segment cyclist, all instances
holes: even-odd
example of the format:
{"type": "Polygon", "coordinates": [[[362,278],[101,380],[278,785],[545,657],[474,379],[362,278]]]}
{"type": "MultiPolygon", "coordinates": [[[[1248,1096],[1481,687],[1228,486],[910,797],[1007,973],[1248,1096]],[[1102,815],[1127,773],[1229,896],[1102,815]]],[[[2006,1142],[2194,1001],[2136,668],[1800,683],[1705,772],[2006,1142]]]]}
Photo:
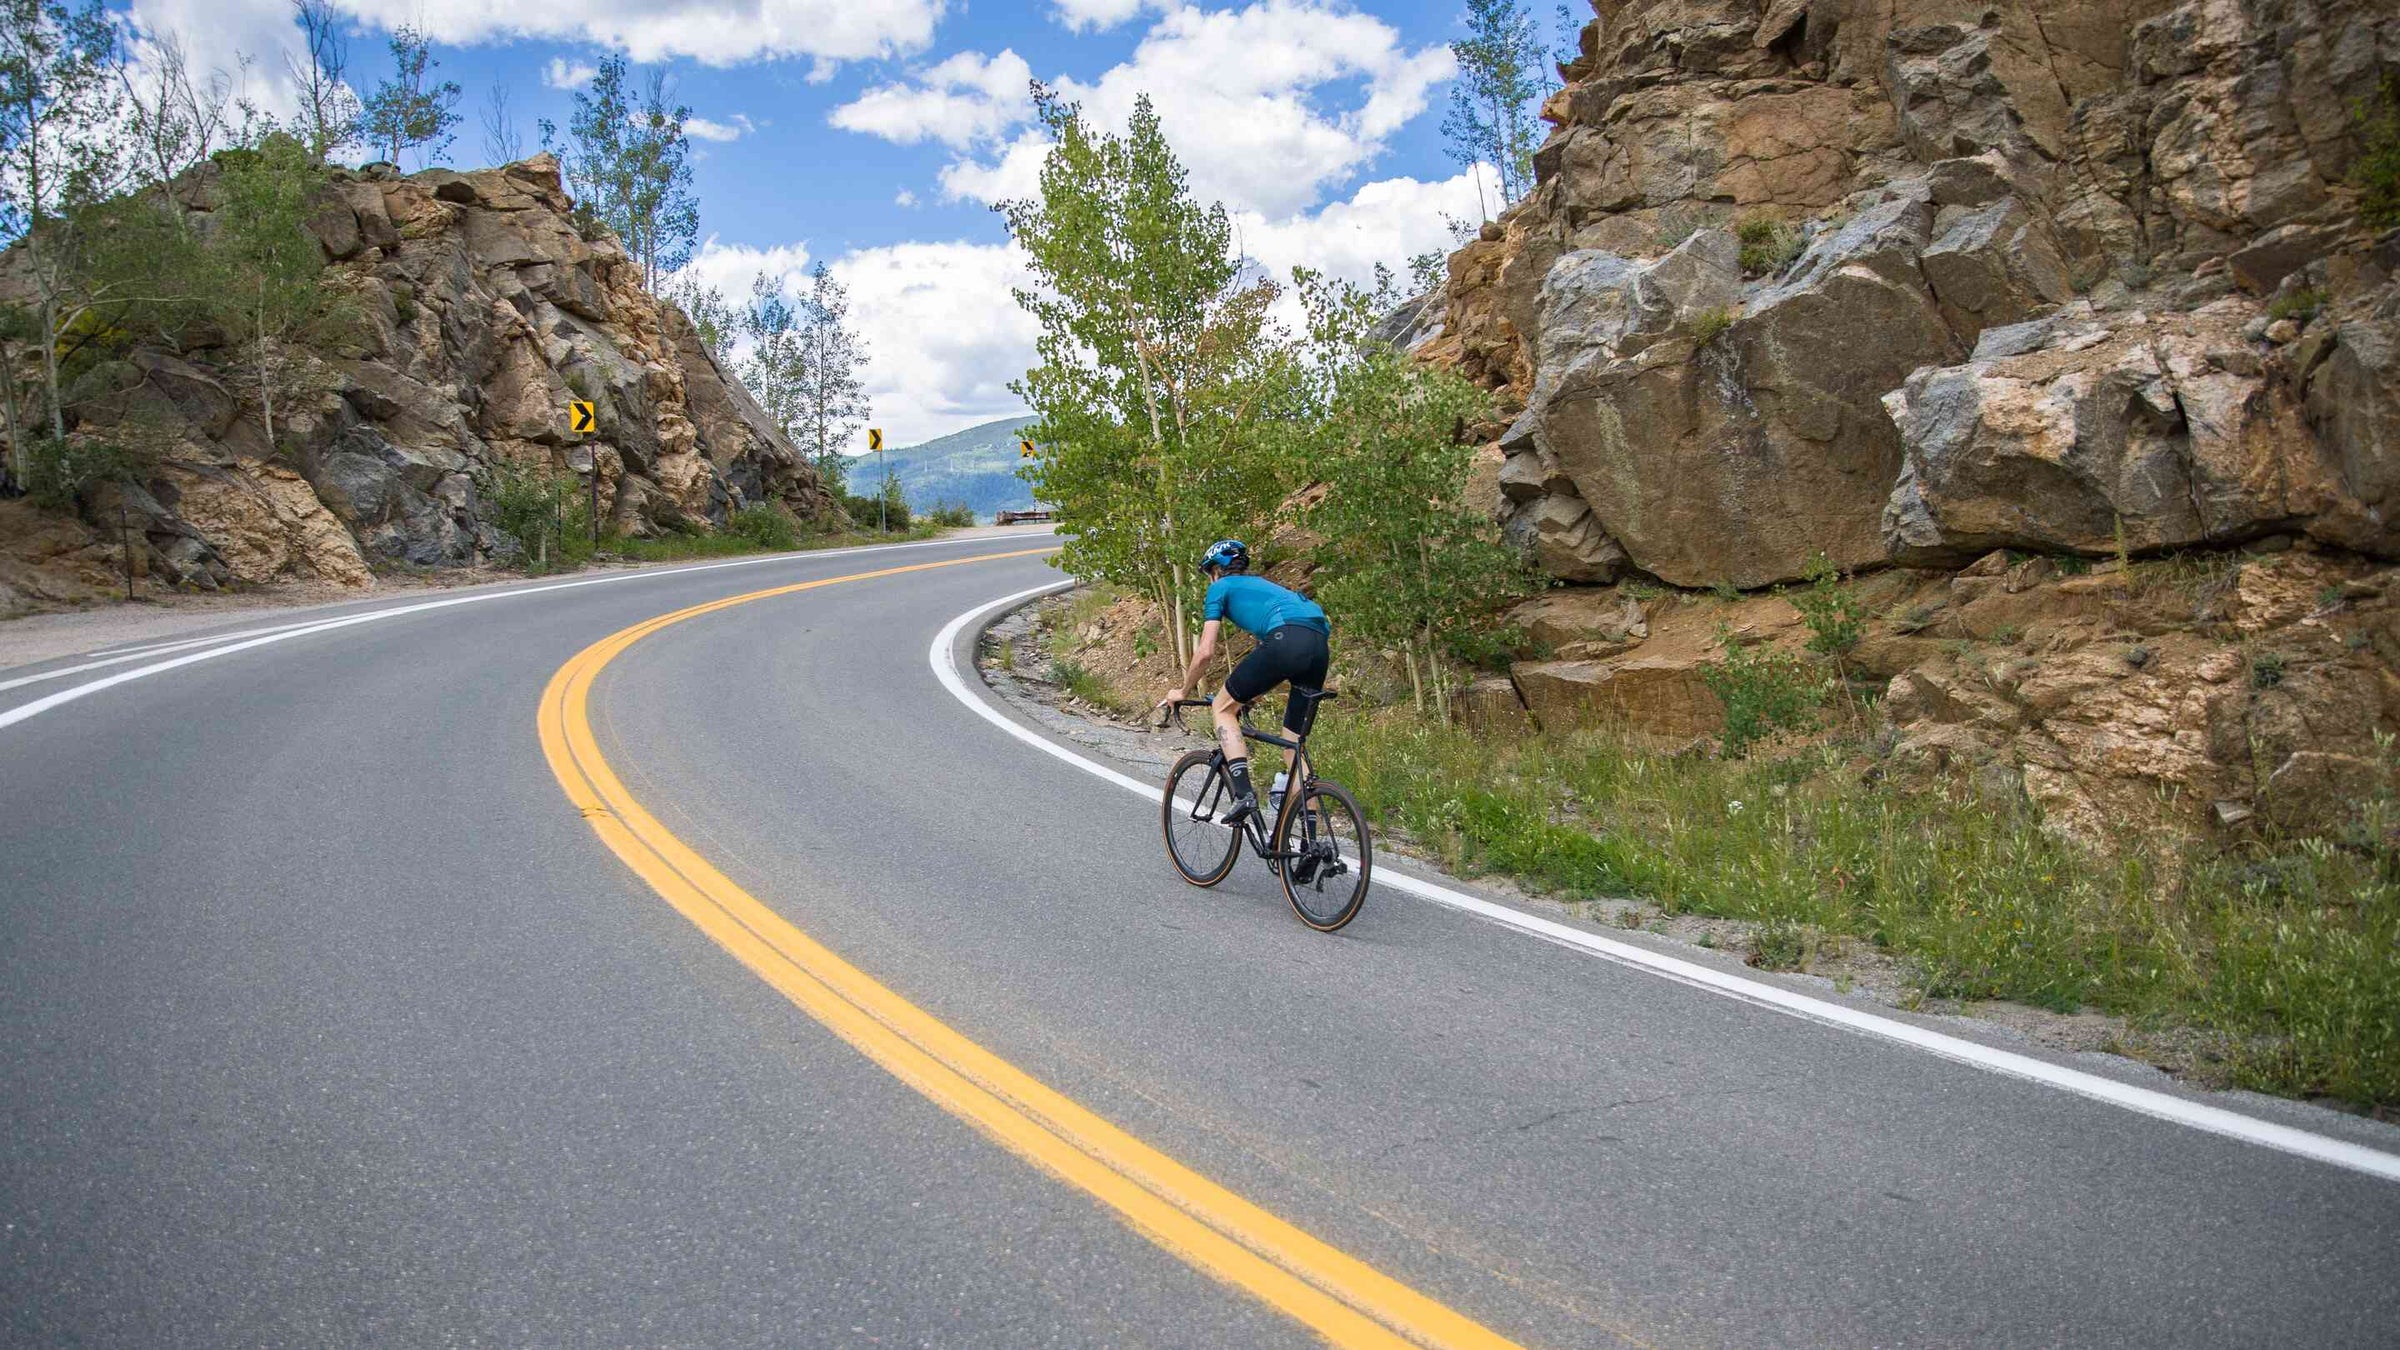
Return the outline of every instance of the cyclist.
{"type": "MultiPolygon", "coordinates": [[[[1195,687],[1216,650],[1221,623],[1226,618],[1258,639],[1258,646],[1227,675],[1210,708],[1218,738],[1225,755],[1236,801],[1223,820],[1228,826],[1238,824],[1259,810],[1240,722],[1243,709],[1281,684],[1322,688],[1328,673],[1330,624],[1324,610],[1308,598],[1263,578],[1248,575],[1250,552],[1240,540],[1224,539],[1211,545],[1200,560],[1201,569],[1212,579],[1205,595],[1201,638],[1179,685],[1168,693],[1166,703],[1184,698],[1186,689],[1195,687]]],[[[1297,736],[1300,711],[1296,701],[1287,700],[1285,727],[1297,736]]]]}

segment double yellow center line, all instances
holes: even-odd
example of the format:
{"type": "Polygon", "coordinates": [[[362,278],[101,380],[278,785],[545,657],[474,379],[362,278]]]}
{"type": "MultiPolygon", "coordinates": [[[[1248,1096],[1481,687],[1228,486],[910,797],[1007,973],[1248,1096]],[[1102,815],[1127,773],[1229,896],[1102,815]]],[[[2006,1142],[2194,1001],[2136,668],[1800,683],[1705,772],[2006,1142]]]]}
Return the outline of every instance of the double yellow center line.
{"type": "Polygon", "coordinates": [[[584,649],[557,671],[542,696],[537,723],[544,752],[564,791],[602,841],[666,901],[774,988],[897,1078],[1005,1147],[1110,1207],[1137,1231],[1183,1260],[1305,1324],[1331,1344],[1344,1347],[1511,1347],[1512,1342],[1210,1181],[1019,1070],[851,965],[783,919],[672,834],[630,794],[598,749],[588,717],[592,685],[609,662],[641,639],[683,621],[749,602],[852,582],[1051,551],[1032,549],[881,569],[760,590],[675,611],[622,630],[584,649]]]}

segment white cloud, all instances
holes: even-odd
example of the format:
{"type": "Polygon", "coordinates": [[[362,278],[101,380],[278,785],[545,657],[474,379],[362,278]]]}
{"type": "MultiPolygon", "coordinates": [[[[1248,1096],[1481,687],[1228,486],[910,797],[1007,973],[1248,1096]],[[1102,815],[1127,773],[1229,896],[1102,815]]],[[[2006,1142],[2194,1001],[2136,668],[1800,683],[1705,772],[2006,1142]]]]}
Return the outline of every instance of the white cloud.
{"type": "Polygon", "coordinates": [[[788,292],[804,286],[811,256],[805,244],[780,245],[766,248],[723,243],[713,235],[704,242],[689,264],[675,275],[675,280],[696,279],[704,286],[716,289],[731,303],[740,304],[750,295],[753,279],[763,272],[788,292]]]}
{"type": "Polygon", "coordinates": [[[916,194],[911,190],[904,187],[897,192],[894,198],[894,204],[902,208],[913,208],[919,204],[916,194]]]}
{"type": "Polygon", "coordinates": [[[1053,0],[1052,6],[1056,20],[1072,31],[1102,31],[1117,26],[1147,7],[1153,7],[1167,0],[1053,0]]]}
{"type": "Polygon", "coordinates": [[[596,65],[583,62],[570,62],[562,57],[553,57],[543,70],[543,83],[552,89],[571,90],[581,88],[597,76],[598,72],[596,65]]]}
{"type": "MultiPolygon", "coordinates": [[[[1329,187],[1350,179],[1380,155],[1392,134],[1424,110],[1432,90],[1456,71],[1448,49],[1438,44],[1409,51],[1392,25],[1333,0],[1256,0],[1240,9],[1170,8],[1150,27],[1130,59],[1088,82],[1062,77],[1056,87],[1101,125],[1122,128],[1142,94],[1149,94],[1198,195],[1275,219],[1314,207],[1329,187]]],[[[1005,51],[995,59],[964,52],[899,84],[884,86],[836,112],[835,124],[908,144],[935,139],[962,152],[942,174],[951,195],[991,201],[1027,193],[1040,158],[1029,132],[999,148],[1002,136],[1028,121],[1024,62],[1005,51]]]]}
{"type": "MultiPolygon", "coordinates": [[[[284,64],[285,54],[302,55],[299,30],[293,23],[289,0],[271,4],[266,0],[134,0],[128,16],[134,29],[143,34],[174,34],[182,40],[190,72],[203,81],[213,72],[223,72],[234,93],[251,100],[267,112],[284,117],[296,110],[295,91],[284,64]]],[[[137,41],[136,63],[144,58],[137,41]]]]}
{"type": "MultiPolygon", "coordinates": [[[[1431,182],[1402,177],[1364,184],[1349,199],[1276,222],[1254,213],[1238,213],[1234,219],[1244,252],[1280,282],[1288,283],[1292,267],[1302,266],[1368,285],[1378,264],[1394,269],[1405,288],[1407,259],[1431,249],[1447,252],[1454,246],[1443,220],[1444,214],[1473,222],[1481,219],[1474,180],[1464,172],[1450,179],[1431,182]]],[[[1486,166],[1487,191],[1491,171],[1486,166]]]]}
{"type": "MultiPolygon", "coordinates": [[[[851,323],[869,350],[864,382],[874,407],[873,424],[884,427],[893,444],[910,444],[1024,410],[1007,385],[1033,364],[1036,326],[1013,301],[1012,288],[1033,284],[1015,246],[953,242],[913,242],[853,251],[830,262],[833,275],[851,292],[851,323]]],[[[677,279],[692,277],[739,305],[749,297],[754,276],[764,273],[790,295],[806,290],[813,259],[805,243],[767,247],[727,244],[712,236],[677,279]]]]}
{"type": "Polygon", "coordinates": [[[756,126],[746,115],[736,114],[727,122],[719,122],[696,116],[688,118],[685,123],[686,134],[695,139],[716,142],[731,142],[756,131],[756,126]]]}
{"type": "Polygon", "coordinates": [[[990,203],[1034,197],[1039,191],[1039,174],[1051,144],[1038,131],[1021,134],[996,161],[988,163],[968,158],[957,159],[940,169],[939,178],[946,197],[953,200],[966,199],[990,203]]]}
{"type": "Polygon", "coordinates": [[[855,251],[832,262],[833,275],[851,291],[853,323],[870,350],[865,384],[874,406],[873,422],[885,429],[891,444],[908,444],[1023,411],[1022,403],[1006,387],[1033,365],[1036,325],[1013,301],[1011,288],[1032,285],[1021,254],[1013,246],[952,242],[912,242],[855,251]]]}
{"type": "Polygon", "coordinates": [[[879,86],[834,110],[828,120],[837,128],[870,134],[905,145],[933,139],[956,150],[990,142],[1030,116],[1030,66],[1011,49],[987,59],[975,52],[962,52],[916,74],[912,82],[879,86]]]}
{"type": "MultiPolygon", "coordinates": [[[[930,41],[947,0],[610,0],[336,0],[348,12],[386,29],[412,23],[440,43],[464,44],[522,38],[546,38],[591,43],[623,51],[635,62],[655,62],[679,56],[718,66],[765,58],[808,56],[833,61],[889,57],[920,50],[930,41]]],[[[289,8],[280,2],[272,7],[281,14],[289,8]]],[[[236,0],[245,7],[261,0],[236,0]]]]}

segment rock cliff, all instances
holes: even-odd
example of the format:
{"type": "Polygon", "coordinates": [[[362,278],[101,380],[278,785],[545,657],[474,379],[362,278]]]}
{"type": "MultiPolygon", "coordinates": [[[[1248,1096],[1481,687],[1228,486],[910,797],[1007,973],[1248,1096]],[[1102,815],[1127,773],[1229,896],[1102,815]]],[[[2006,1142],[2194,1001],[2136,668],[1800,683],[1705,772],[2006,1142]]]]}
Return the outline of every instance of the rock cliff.
{"type": "MultiPolygon", "coordinates": [[[[1943,614],[1942,640],[1981,641],[1949,590],[1960,567],[2010,574],[2032,556],[2055,568],[2197,550],[2316,553],[2314,563],[2227,563],[2243,577],[2316,575],[2323,593],[2288,614],[2216,600],[2168,620],[2156,606],[2075,598],[2074,576],[2011,588],[2009,638],[2038,630],[2043,645],[2006,658],[2034,704],[1990,716],[1929,695],[1957,659],[1884,641],[1889,713],[1902,743],[2001,767],[2069,828],[2087,833],[2129,782],[2168,792],[2182,818],[2249,819],[2274,775],[2329,753],[2361,762],[2400,709],[2381,618],[2337,635],[2327,616],[2381,607],[2400,531],[2400,233],[2365,226],[2351,174],[2365,135],[2355,113],[2400,73],[2400,12],[2376,0],[2034,0],[1598,0],[1535,160],[1537,187],[1449,260],[1442,331],[1417,348],[1499,392],[1507,422],[1492,427],[1490,503],[1505,532],[1562,582],[1757,589],[1795,580],[1818,554],[1853,572],[1899,569],[1886,603],[1943,614]],[[2059,728],[2225,724],[2223,676],[2263,643],[2323,657],[2345,691],[2272,744],[2193,730],[2206,773],[2148,755],[2058,750],[2109,741],[2059,728]],[[2120,647],[2145,644],[2141,699],[2125,695],[2120,647]]],[[[1519,667],[1516,693],[1546,720],[1615,719],[1661,735],[1701,732],[1720,714],[1688,674],[1713,644],[1616,633],[1587,659],[1519,667]],[[1670,690],[1654,726],[1626,690],[1670,690]]],[[[1894,612],[1876,620],[1879,642],[1933,631],[1894,612]]],[[[1589,598],[1595,615],[1623,609],[1610,591],[1589,598]]]]}
{"type": "MultiPolygon", "coordinates": [[[[342,349],[304,354],[306,395],[277,410],[277,444],[266,444],[252,385],[205,347],[179,353],[138,346],[80,380],[74,436],[138,436],[159,458],[139,488],[100,488],[81,507],[108,538],[96,548],[54,537],[64,524],[47,522],[41,557],[114,569],[120,499],[135,529],[137,567],[174,584],[206,588],[304,577],[365,586],[378,564],[438,568],[512,557],[525,545],[495,529],[477,486],[495,466],[542,467],[599,487],[600,508],[623,533],[706,526],[742,505],[772,499],[811,519],[832,509],[811,467],[711,356],[684,315],[644,291],[639,267],[606,231],[580,230],[554,160],[548,154],[501,168],[465,173],[437,169],[404,177],[386,164],[335,173],[309,225],[326,261],[326,283],[352,298],[358,321],[342,349]],[[596,431],[569,431],[570,400],[596,404],[596,431]]],[[[201,213],[215,204],[213,169],[203,167],[177,194],[201,213]]],[[[71,595],[73,577],[48,583],[71,595]]]]}

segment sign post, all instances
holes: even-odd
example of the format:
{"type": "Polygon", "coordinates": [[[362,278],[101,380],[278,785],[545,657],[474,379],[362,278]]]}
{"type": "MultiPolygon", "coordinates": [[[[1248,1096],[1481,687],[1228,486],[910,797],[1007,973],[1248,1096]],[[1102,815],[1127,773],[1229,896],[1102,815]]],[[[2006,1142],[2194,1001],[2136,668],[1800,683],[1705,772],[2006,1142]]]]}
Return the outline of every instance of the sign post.
{"type": "MultiPolygon", "coordinates": [[[[879,532],[888,533],[888,501],[887,478],[878,476],[879,532]]],[[[869,428],[869,448],[878,455],[878,470],[884,470],[885,460],[883,454],[883,434],[880,428],[869,428]]]]}

